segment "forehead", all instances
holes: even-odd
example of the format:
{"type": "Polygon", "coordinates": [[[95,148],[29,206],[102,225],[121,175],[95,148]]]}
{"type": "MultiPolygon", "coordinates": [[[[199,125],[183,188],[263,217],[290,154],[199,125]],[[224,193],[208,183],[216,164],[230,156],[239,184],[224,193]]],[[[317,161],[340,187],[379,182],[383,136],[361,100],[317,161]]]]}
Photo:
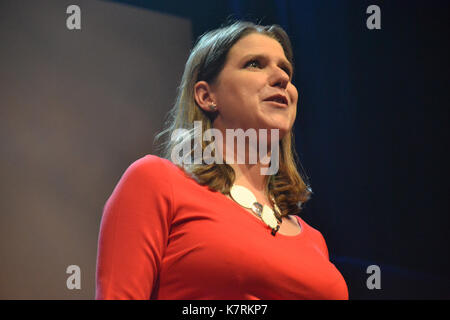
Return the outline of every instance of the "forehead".
{"type": "Polygon", "coordinates": [[[242,58],[244,56],[250,54],[263,54],[280,58],[286,59],[283,48],[280,43],[276,40],[266,35],[256,33],[252,33],[238,40],[229,51],[229,60],[242,58]]]}

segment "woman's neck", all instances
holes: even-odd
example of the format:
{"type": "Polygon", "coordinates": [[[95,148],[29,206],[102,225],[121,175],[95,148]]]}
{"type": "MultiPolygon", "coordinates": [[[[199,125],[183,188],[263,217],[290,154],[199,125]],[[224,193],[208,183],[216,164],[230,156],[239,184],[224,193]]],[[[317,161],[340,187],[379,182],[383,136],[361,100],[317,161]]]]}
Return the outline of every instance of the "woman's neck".
{"type": "Polygon", "coordinates": [[[272,151],[276,157],[278,154],[278,149],[272,150],[271,145],[271,137],[260,142],[258,135],[256,139],[247,138],[239,139],[235,136],[228,136],[225,129],[221,128],[215,128],[220,130],[224,139],[222,147],[216,149],[219,153],[219,155],[223,161],[232,167],[235,173],[235,179],[234,184],[244,186],[254,193],[258,200],[265,204],[269,202],[267,198],[266,187],[267,175],[271,175],[272,164],[271,159],[272,151]],[[260,150],[261,144],[261,142],[266,147],[260,150]]]}
{"type": "Polygon", "coordinates": [[[243,186],[249,189],[255,196],[259,202],[266,205],[270,203],[266,193],[266,176],[261,174],[260,170],[264,165],[259,163],[255,164],[240,164],[234,163],[229,165],[234,169],[235,175],[235,179],[234,184],[243,186]]]}

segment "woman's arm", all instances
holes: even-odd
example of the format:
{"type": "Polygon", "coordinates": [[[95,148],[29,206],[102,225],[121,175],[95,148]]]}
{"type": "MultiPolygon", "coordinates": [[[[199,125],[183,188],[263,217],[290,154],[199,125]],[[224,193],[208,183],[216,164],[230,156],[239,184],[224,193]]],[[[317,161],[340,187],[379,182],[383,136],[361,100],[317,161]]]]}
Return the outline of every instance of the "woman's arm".
{"type": "Polygon", "coordinates": [[[172,191],[166,166],[160,158],[153,156],[146,156],[133,163],[125,172],[105,205],[101,223],[98,245],[96,279],[96,299],[149,299],[158,276],[160,265],[167,242],[172,216],[172,191]]]}

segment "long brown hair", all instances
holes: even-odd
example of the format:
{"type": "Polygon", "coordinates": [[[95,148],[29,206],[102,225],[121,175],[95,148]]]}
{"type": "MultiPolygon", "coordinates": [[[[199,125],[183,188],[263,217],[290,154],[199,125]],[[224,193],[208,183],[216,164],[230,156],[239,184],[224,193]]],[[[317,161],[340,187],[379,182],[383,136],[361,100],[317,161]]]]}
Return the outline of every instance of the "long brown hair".
{"type": "MultiPolygon", "coordinates": [[[[182,140],[193,141],[193,127],[194,121],[201,121],[202,125],[201,137],[206,130],[213,128],[214,113],[205,111],[198,106],[194,98],[194,86],[196,82],[203,80],[209,83],[214,83],[224,66],[229,50],[241,38],[252,33],[258,33],[266,35],[276,40],[280,43],[289,62],[293,65],[293,54],[290,41],[285,31],[278,25],[264,26],[245,21],[238,21],[228,25],[208,32],[199,37],[187,61],[174,107],[169,112],[165,125],[165,129],[156,136],[157,150],[160,156],[169,159],[175,146],[182,140]],[[181,132],[176,129],[186,129],[184,135],[173,136],[173,132],[181,132]]],[[[279,169],[277,173],[266,177],[266,193],[273,196],[283,216],[290,214],[298,214],[301,210],[301,204],[308,200],[312,192],[297,169],[298,156],[295,151],[292,129],[281,140],[279,150],[279,169]]],[[[210,189],[228,194],[235,179],[234,169],[226,163],[220,164],[216,163],[208,164],[204,163],[180,166],[199,183],[203,185],[208,185],[210,189]]],[[[201,146],[202,151],[208,146],[203,140],[201,146]]]]}

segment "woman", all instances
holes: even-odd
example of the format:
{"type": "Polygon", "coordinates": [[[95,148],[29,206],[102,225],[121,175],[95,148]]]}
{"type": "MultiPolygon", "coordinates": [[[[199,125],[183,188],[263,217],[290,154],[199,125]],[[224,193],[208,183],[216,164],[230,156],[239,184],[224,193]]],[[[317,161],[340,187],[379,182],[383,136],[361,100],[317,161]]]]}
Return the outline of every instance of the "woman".
{"type": "Polygon", "coordinates": [[[157,138],[167,138],[163,147],[164,157],[149,155],[138,160],[128,168],[105,205],[100,231],[97,266],[97,299],[348,299],[347,286],[341,274],[329,260],[327,246],[321,234],[297,216],[311,192],[296,169],[291,131],[296,115],[298,93],[291,81],[293,73],[293,56],[290,42],[285,32],[279,26],[262,26],[247,22],[235,23],[207,33],[201,37],[192,51],[186,65],[175,106],[172,110],[166,128],[157,138]],[[228,129],[240,133],[255,130],[257,143],[245,140],[244,162],[234,161],[239,154],[235,138],[223,140],[223,149],[219,148],[221,135],[215,135],[213,157],[225,162],[194,158],[195,153],[204,156],[210,146],[205,138],[198,143],[193,123],[201,123],[201,138],[213,129],[225,137],[228,129]],[[252,150],[261,150],[261,141],[266,142],[270,162],[259,159],[254,163],[249,162],[252,150]],[[181,141],[194,142],[194,149],[183,155],[183,162],[176,161],[181,141]],[[277,169],[274,174],[262,174],[274,162],[277,169]],[[266,136],[260,134],[261,130],[269,130],[266,136]]]}

